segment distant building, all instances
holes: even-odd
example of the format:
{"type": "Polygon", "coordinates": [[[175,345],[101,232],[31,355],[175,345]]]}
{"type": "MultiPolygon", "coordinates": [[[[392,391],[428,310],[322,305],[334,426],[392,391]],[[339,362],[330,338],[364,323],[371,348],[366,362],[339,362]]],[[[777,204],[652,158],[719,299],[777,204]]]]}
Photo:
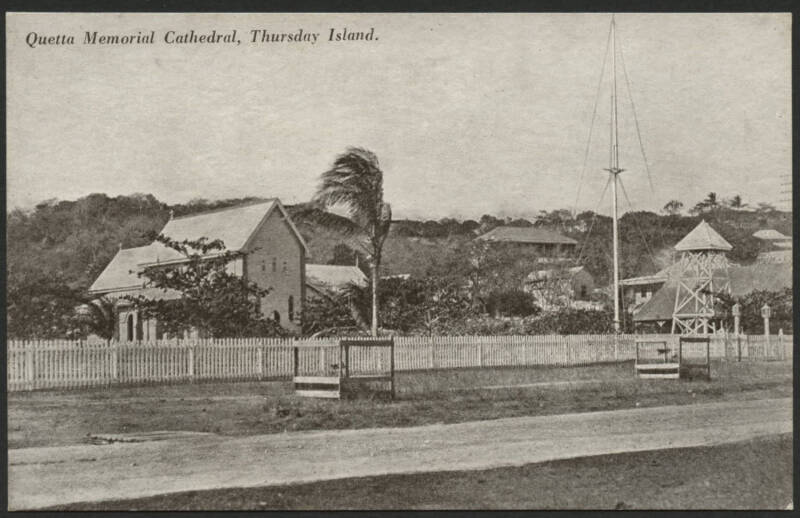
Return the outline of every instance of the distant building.
{"type": "Polygon", "coordinates": [[[368,279],[361,269],[355,266],[318,264],[306,264],[306,286],[309,291],[309,296],[317,295],[321,295],[327,292],[337,293],[343,290],[350,285],[354,285],[365,288],[368,284],[368,279]]]}
{"type": "Polygon", "coordinates": [[[763,229],[754,233],[753,236],[763,241],[767,242],[772,246],[773,250],[762,252],[758,254],[756,261],[762,263],[792,263],[793,259],[792,246],[793,248],[792,238],[772,229],[763,229]]]}
{"type": "Polygon", "coordinates": [[[620,283],[624,305],[628,313],[634,313],[646,303],[669,279],[671,274],[675,269],[675,264],[664,268],[655,274],[623,279],[620,283]]]}
{"type": "Polygon", "coordinates": [[[773,242],[782,242],[791,241],[791,237],[783,234],[773,229],[763,229],[753,233],[753,237],[763,240],[773,242]]]}
{"type": "Polygon", "coordinates": [[[545,257],[565,257],[574,255],[577,245],[577,241],[553,231],[535,227],[525,227],[499,226],[475,239],[489,242],[507,244],[525,248],[545,257]]]}
{"type": "Polygon", "coordinates": [[[525,280],[524,290],[533,296],[538,306],[546,311],[562,307],[572,307],[586,309],[596,309],[600,306],[590,301],[590,297],[595,288],[594,277],[582,266],[542,269],[530,273],[525,280]]]}
{"type": "MultiPolygon", "coordinates": [[[[279,200],[276,198],[260,202],[171,219],[160,232],[174,241],[195,240],[202,238],[223,240],[227,251],[247,253],[227,266],[230,272],[239,275],[270,291],[261,301],[261,311],[286,328],[295,331],[300,329],[300,318],[305,292],[305,261],[309,253],[305,242],[279,200]]],[[[127,295],[169,300],[181,296],[176,292],[167,292],[147,285],[137,274],[147,267],[178,267],[187,261],[186,256],[158,242],[146,246],[120,250],[88,289],[91,294],[114,300],[117,322],[114,338],[123,341],[153,340],[163,338],[164,334],[157,321],[142,318],[123,297],[127,295]]]]}
{"type": "MultiPolygon", "coordinates": [[[[709,280],[692,277],[685,277],[685,265],[677,262],[652,275],[625,279],[621,283],[625,300],[636,324],[656,324],[659,332],[671,332],[677,301],[680,297],[679,286],[694,290],[698,289],[697,282],[706,282],[717,290],[727,287],[727,291],[734,297],[742,296],[757,290],[776,291],[792,287],[792,262],[773,263],[761,262],[745,266],[725,263],[722,267],[713,266],[709,280]]],[[[716,250],[723,252],[730,249],[730,245],[706,224],[701,224],[676,245],[676,249],[683,250],[689,249],[716,250]]],[[[708,315],[711,320],[722,318],[721,315],[708,315]]]]}

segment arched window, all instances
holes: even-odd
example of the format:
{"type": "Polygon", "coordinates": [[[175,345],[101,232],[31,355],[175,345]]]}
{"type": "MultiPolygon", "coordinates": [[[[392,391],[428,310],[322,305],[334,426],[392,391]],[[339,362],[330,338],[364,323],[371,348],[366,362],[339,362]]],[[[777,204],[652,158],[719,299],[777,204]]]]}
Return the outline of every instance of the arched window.
{"type": "Polygon", "coordinates": [[[272,271],[273,273],[277,271],[277,260],[274,256],[272,259],[272,271]]]}
{"type": "Polygon", "coordinates": [[[135,340],[140,341],[143,339],[143,322],[140,314],[138,312],[136,315],[136,323],[135,340]]]}
{"type": "Polygon", "coordinates": [[[280,313],[276,310],[277,311],[273,311],[273,319],[276,323],[280,324],[280,313]]]}
{"type": "Polygon", "coordinates": [[[129,314],[127,318],[127,329],[126,338],[128,342],[130,342],[134,340],[134,328],[133,315],[129,314]]]}
{"type": "Polygon", "coordinates": [[[294,321],[294,301],[293,296],[289,296],[288,301],[288,317],[289,321],[294,321]]]}

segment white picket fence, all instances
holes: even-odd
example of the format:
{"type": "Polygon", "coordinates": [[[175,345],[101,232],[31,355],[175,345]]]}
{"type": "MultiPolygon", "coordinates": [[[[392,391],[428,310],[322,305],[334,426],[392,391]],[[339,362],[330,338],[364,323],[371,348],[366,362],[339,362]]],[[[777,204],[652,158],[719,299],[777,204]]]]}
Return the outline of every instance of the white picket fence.
{"type": "MultiPolygon", "coordinates": [[[[209,339],[132,343],[101,342],[97,343],[56,340],[9,341],[7,345],[7,386],[9,391],[129,384],[226,380],[290,379],[295,371],[295,360],[299,373],[324,375],[336,371],[340,363],[338,341],[334,338],[310,340],[252,338],[248,339],[209,339]]],[[[395,370],[400,371],[464,368],[536,366],[541,365],[566,366],[633,360],[636,356],[636,339],[662,339],[677,348],[678,335],[537,335],[533,336],[433,336],[395,337],[395,370]]],[[[784,360],[792,357],[793,336],[744,336],[712,337],[711,357],[732,360],[784,360]]],[[[365,347],[350,357],[350,371],[377,372],[387,368],[386,361],[377,350],[371,354],[365,347]]]]}

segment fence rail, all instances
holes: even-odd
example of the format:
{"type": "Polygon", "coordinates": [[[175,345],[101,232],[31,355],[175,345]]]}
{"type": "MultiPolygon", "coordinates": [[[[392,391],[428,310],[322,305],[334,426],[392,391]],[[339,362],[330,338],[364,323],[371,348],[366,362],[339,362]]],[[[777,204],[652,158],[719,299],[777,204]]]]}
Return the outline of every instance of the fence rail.
{"type": "MultiPolygon", "coordinates": [[[[294,371],[294,348],[299,347],[297,358],[299,372],[310,375],[325,375],[336,372],[341,363],[337,339],[206,339],[132,343],[101,342],[97,343],[57,340],[9,341],[7,345],[7,388],[11,391],[131,384],[179,382],[201,380],[245,380],[290,379],[294,371]]],[[[632,360],[636,357],[636,339],[662,339],[672,347],[677,347],[678,335],[534,335],[530,336],[432,336],[395,337],[395,370],[400,371],[464,368],[532,366],[541,365],[566,366],[632,360]]],[[[728,335],[711,337],[711,358],[733,360],[784,360],[792,357],[793,336],[728,335]]],[[[364,352],[350,358],[350,369],[370,371],[380,367],[381,359],[364,352]]]]}

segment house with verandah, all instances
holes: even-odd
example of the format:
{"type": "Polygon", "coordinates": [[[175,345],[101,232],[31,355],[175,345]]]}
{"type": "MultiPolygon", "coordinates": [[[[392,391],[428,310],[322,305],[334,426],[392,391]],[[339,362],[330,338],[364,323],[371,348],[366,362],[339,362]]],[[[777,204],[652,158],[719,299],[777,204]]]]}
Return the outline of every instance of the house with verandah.
{"type": "MultiPolygon", "coordinates": [[[[170,219],[160,233],[174,241],[195,240],[202,238],[223,241],[225,250],[244,254],[228,265],[228,271],[241,276],[270,291],[261,301],[262,313],[290,331],[300,331],[300,321],[306,286],[305,262],[309,255],[308,246],[278,198],[170,219]]],[[[88,290],[93,296],[110,298],[114,303],[116,320],[114,339],[124,342],[167,338],[156,320],[143,318],[124,297],[141,295],[149,298],[170,299],[180,297],[179,293],[148,286],[145,278],[138,275],[144,268],[156,266],[177,267],[188,260],[185,256],[159,242],[154,242],[146,246],[124,249],[120,249],[88,290]]]]}

